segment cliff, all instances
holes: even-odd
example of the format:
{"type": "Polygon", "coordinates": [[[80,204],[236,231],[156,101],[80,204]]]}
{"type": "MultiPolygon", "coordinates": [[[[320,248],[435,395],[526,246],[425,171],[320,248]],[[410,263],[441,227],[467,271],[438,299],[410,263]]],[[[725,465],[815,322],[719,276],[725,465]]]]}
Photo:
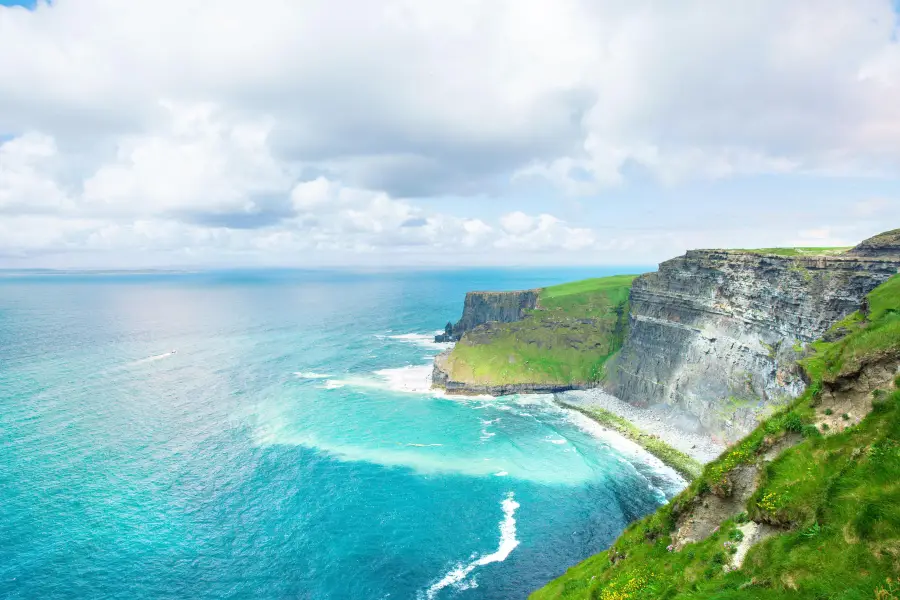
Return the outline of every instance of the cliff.
{"type": "Polygon", "coordinates": [[[467,332],[480,325],[491,322],[509,323],[519,321],[526,315],[526,311],[533,309],[537,306],[540,290],[534,290],[499,292],[489,292],[479,291],[466,293],[462,316],[452,329],[453,336],[458,339],[467,332]]]}
{"type": "Polygon", "coordinates": [[[896,229],[874,236],[864,241],[847,253],[849,255],[867,257],[900,257],[900,229],[896,229]]]}
{"type": "Polygon", "coordinates": [[[628,319],[628,292],[634,275],[624,275],[583,281],[524,292],[488,293],[480,292],[467,295],[463,317],[452,332],[464,331],[456,346],[436,358],[432,380],[434,386],[445,388],[449,393],[502,395],[514,393],[551,392],[590,387],[599,379],[603,364],[622,344],[628,319]]]}
{"type": "Polygon", "coordinates": [[[807,384],[796,362],[806,353],[806,344],[822,336],[831,325],[860,308],[867,293],[899,271],[900,253],[896,253],[897,230],[868,240],[847,253],[825,256],[786,256],[745,251],[695,250],[661,264],[658,271],[638,277],[632,286],[630,326],[621,352],[606,365],[608,376],[602,387],[622,399],[637,404],[671,403],[698,417],[704,426],[732,441],[752,430],[765,413],[799,395],[807,384]]]}
{"type": "Polygon", "coordinates": [[[897,580],[900,531],[900,326],[900,274],[878,287],[865,298],[864,309],[851,315],[813,344],[810,354],[800,362],[811,383],[802,395],[711,463],[687,489],[651,515],[630,525],[609,549],[582,562],[531,596],[531,600],[630,600],[815,599],[826,598],[894,600],[900,592],[897,580]]]}

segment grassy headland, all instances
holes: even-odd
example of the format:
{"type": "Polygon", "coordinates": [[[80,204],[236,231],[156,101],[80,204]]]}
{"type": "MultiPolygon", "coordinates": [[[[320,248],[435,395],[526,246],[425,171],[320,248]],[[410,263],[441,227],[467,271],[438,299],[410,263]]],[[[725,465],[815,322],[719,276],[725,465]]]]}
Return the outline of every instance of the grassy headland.
{"type": "Polygon", "coordinates": [[[896,580],[900,565],[900,377],[894,377],[900,357],[900,274],[880,286],[868,296],[868,308],[835,325],[828,340],[813,344],[813,353],[802,362],[811,383],[804,394],[710,464],[688,488],[654,514],[630,525],[610,549],[590,558],[532,595],[532,599],[652,600],[805,599],[856,600],[896,600],[900,594],[896,580]],[[863,399],[862,415],[846,415],[850,423],[837,434],[820,421],[846,398],[863,399]],[[684,536],[709,505],[728,506],[733,510],[719,514],[708,534],[695,541],[684,536]],[[751,546],[742,565],[729,568],[750,525],[768,530],[771,535],[751,546]],[[746,501],[736,501],[733,488],[737,479],[754,472],[746,501]]]}
{"type": "Polygon", "coordinates": [[[451,379],[465,383],[494,385],[528,383],[555,384],[585,384],[595,382],[602,378],[602,368],[607,359],[621,347],[627,329],[629,290],[635,275],[621,275],[580,281],[544,288],[540,292],[537,308],[530,311],[523,320],[511,323],[488,323],[466,333],[457,344],[446,361],[451,379]]]}

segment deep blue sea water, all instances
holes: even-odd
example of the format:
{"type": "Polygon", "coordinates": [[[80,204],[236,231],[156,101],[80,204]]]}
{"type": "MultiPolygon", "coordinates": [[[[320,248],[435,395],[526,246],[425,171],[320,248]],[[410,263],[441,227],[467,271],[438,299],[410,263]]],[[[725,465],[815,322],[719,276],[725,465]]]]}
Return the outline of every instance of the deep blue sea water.
{"type": "Polygon", "coordinates": [[[555,407],[547,396],[463,399],[442,397],[426,389],[431,358],[441,349],[429,339],[448,320],[458,318],[466,290],[526,288],[635,269],[371,273],[275,271],[137,275],[32,275],[0,278],[0,598],[96,598],[503,599],[520,599],[576,562],[606,547],[629,521],[650,511],[684,484],[673,473],[623,440],[598,434],[585,419],[555,407]]]}

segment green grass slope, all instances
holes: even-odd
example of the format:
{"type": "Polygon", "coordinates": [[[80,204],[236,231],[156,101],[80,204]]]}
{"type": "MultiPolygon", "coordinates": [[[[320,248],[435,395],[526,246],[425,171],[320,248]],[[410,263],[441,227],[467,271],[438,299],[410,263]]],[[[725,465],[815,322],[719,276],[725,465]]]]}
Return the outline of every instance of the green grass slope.
{"type": "Polygon", "coordinates": [[[900,424],[900,376],[865,395],[868,413],[861,421],[853,420],[839,433],[822,429],[828,403],[853,392],[853,382],[872,381],[858,376],[864,369],[880,367],[883,373],[892,374],[900,357],[900,274],[870,293],[867,312],[856,313],[834,327],[832,334],[845,334],[834,342],[818,342],[803,364],[812,382],[804,394],[784,410],[760,424],[756,430],[705,467],[702,476],[656,513],[630,525],[610,549],[586,560],[532,595],[532,600],[567,599],[620,600],[699,600],[758,599],[899,600],[900,592],[900,424]],[[682,519],[715,496],[726,495],[733,475],[751,465],[758,467],[757,485],[739,512],[722,519],[710,537],[675,550],[674,542],[682,519]],[[775,534],[751,547],[741,568],[726,570],[743,535],[737,528],[748,519],[774,529],[775,534]]]}
{"type": "Polygon", "coordinates": [[[466,333],[452,351],[446,362],[452,380],[473,384],[499,385],[524,383],[581,384],[597,381],[602,375],[602,365],[622,345],[627,327],[629,290],[635,274],[591,279],[541,289],[537,310],[533,310],[521,321],[513,323],[491,323],[466,333]]]}

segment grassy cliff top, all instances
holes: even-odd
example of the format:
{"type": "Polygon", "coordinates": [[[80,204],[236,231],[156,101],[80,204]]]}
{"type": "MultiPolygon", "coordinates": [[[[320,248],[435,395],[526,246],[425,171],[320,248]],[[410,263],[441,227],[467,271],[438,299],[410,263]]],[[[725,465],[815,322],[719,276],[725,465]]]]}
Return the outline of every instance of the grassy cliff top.
{"type": "Polygon", "coordinates": [[[900,278],[899,274],[868,295],[868,311],[855,314],[834,326],[828,342],[819,341],[803,364],[811,381],[805,393],[707,466],[700,477],[683,492],[652,515],[630,525],[610,549],[588,559],[532,595],[532,600],[567,599],[616,600],[783,600],[792,599],[867,600],[897,600],[900,589],[900,461],[900,376],[896,376],[900,353],[900,278]]]}
{"type": "Polygon", "coordinates": [[[451,380],[470,384],[497,385],[529,383],[550,384],[582,384],[595,381],[601,376],[603,363],[622,345],[627,325],[629,289],[636,275],[620,275],[574,282],[540,289],[537,309],[530,311],[523,320],[512,323],[490,323],[467,332],[454,348],[446,362],[451,380]]]}
{"type": "Polygon", "coordinates": [[[540,301],[542,306],[546,307],[553,306],[561,308],[575,307],[590,300],[592,296],[599,294],[617,303],[627,300],[631,284],[637,275],[617,275],[600,278],[593,278],[547,287],[540,290],[540,301]]]}
{"type": "Polygon", "coordinates": [[[738,251],[756,254],[763,254],[790,257],[823,256],[830,256],[843,254],[853,247],[787,247],[777,248],[741,249],[736,249],[738,251]]]}

